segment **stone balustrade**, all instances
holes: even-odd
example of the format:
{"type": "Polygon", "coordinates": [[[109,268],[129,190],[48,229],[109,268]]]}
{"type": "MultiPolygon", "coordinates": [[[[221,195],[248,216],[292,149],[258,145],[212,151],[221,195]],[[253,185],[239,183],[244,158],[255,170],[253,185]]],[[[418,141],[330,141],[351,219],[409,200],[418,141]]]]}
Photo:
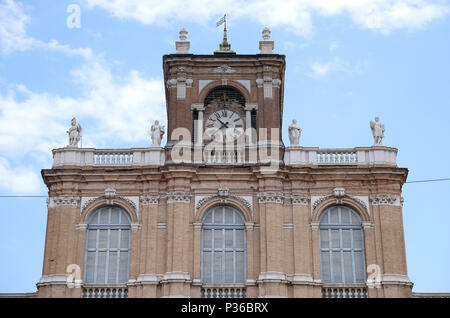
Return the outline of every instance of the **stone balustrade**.
{"type": "MultiPolygon", "coordinates": [[[[284,161],[285,165],[328,166],[340,165],[343,166],[396,166],[397,149],[383,146],[375,146],[373,147],[359,147],[348,149],[322,149],[315,147],[289,147],[285,148],[284,161]]],[[[165,163],[165,149],[160,147],[122,149],[101,149],[85,148],[67,147],[53,150],[53,156],[54,160],[53,167],[70,166],[99,166],[103,167],[114,166],[128,167],[141,166],[163,166],[165,163]]],[[[218,165],[239,165],[246,164],[245,149],[206,152],[203,164],[218,165]]]]}
{"type": "Polygon", "coordinates": [[[315,147],[286,147],[284,159],[286,165],[307,165],[318,166],[337,165],[360,166],[397,166],[396,159],[398,150],[395,148],[380,146],[375,146],[371,147],[358,147],[347,149],[322,149],[315,147]]]}
{"type": "Polygon", "coordinates": [[[68,166],[150,166],[154,165],[159,166],[164,165],[165,159],[165,155],[164,148],[158,147],[143,148],[123,149],[102,149],[86,148],[67,147],[65,148],[53,149],[53,167],[68,166]]]}

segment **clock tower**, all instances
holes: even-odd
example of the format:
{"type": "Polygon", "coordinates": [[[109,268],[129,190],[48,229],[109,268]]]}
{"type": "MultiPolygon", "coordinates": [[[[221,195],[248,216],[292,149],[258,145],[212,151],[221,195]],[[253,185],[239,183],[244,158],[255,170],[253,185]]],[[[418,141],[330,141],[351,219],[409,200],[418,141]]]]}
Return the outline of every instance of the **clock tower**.
{"type": "Polygon", "coordinates": [[[285,56],[273,53],[273,41],[270,41],[270,32],[267,28],[263,32],[264,40],[260,42],[260,54],[237,54],[231,50],[225,36],[219,50],[210,55],[197,55],[188,53],[189,43],[186,36],[187,32],[183,28],[180,32],[180,41],[176,42],[177,53],[163,56],[164,79],[166,84],[166,95],[168,122],[168,139],[166,151],[167,162],[184,162],[226,164],[245,164],[257,162],[259,157],[268,156],[275,161],[280,160],[284,149],[281,137],[285,64],[285,56]],[[258,149],[257,144],[263,144],[276,151],[258,149]],[[180,155],[181,145],[183,149],[180,155]]]}

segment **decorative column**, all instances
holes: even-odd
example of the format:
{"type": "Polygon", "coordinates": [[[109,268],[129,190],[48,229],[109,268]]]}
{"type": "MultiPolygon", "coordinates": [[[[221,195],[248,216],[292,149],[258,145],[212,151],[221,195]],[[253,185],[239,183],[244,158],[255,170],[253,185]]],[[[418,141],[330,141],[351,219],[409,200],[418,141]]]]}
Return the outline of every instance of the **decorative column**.
{"type": "Polygon", "coordinates": [[[407,275],[406,256],[404,237],[402,215],[402,199],[399,195],[389,194],[376,194],[370,196],[375,226],[377,230],[375,234],[375,240],[381,252],[380,257],[377,257],[377,264],[380,268],[381,282],[384,297],[410,297],[412,290],[412,283],[407,275]]]}
{"type": "Polygon", "coordinates": [[[191,225],[193,225],[194,234],[193,251],[193,276],[192,282],[193,288],[192,293],[192,297],[201,297],[201,284],[202,286],[201,279],[201,240],[202,222],[195,222],[191,225]]]}
{"type": "Polygon", "coordinates": [[[247,269],[247,279],[246,283],[247,291],[247,297],[251,298],[255,298],[258,296],[257,283],[256,285],[257,274],[254,269],[255,268],[254,261],[254,222],[245,222],[246,233],[246,237],[247,269]]]}
{"type": "Polygon", "coordinates": [[[194,111],[198,111],[198,117],[196,125],[196,131],[191,132],[196,135],[196,142],[195,146],[199,146],[202,147],[203,145],[203,119],[204,111],[205,109],[203,104],[201,103],[195,103],[191,105],[191,110],[194,111]]]}
{"type": "Polygon", "coordinates": [[[258,194],[259,202],[261,225],[261,272],[258,279],[260,297],[287,297],[287,280],[284,272],[283,259],[283,210],[284,194],[279,192],[263,192],[258,194]]]}
{"type": "Polygon", "coordinates": [[[192,195],[187,192],[167,192],[168,232],[167,269],[161,282],[163,285],[163,297],[190,297],[190,289],[191,277],[189,273],[189,256],[192,256],[189,252],[189,240],[188,235],[190,204],[192,195]]]}
{"type": "Polygon", "coordinates": [[[251,112],[254,110],[258,111],[258,104],[254,103],[246,103],[244,108],[246,112],[246,130],[249,132],[247,136],[247,145],[251,145],[254,144],[256,138],[254,138],[253,131],[250,129],[252,128],[251,121],[251,112]]]}

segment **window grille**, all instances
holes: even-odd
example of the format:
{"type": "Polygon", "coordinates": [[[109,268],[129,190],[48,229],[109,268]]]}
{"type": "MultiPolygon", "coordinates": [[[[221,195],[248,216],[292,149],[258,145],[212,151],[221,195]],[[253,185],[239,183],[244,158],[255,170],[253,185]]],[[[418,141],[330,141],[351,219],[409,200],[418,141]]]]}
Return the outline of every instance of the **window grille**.
{"type": "Polygon", "coordinates": [[[203,218],[202,237],[202,259],[201,276],[203,285],[225,285],[230,284],[237,285],[241,285],[245,284],[246,276],[246,236],[243,215],[237,210],[228,206],[217,206],[208,211],[203,218]]]}
{"type": "Polygon", "coordinates": [[[321,215],[319,219],[319,237],[320,251],[321,273],[321,279],[324,284],[364,284],[366,280],[364,252],[364,242],[361,218],[355,211],[348,207],[344,206],[334,206],[325,210],[321,215]]]}
{"type": "Polygon", "coordinates": [[[131,234],[130,220],[128,214],[122,209],[118,207],[102,207],[96,211],[89,217],[87,231],[85,260],[84,283],[94,285],[123,285],[128,281],[129,271],[130,238],[131,234]]]}

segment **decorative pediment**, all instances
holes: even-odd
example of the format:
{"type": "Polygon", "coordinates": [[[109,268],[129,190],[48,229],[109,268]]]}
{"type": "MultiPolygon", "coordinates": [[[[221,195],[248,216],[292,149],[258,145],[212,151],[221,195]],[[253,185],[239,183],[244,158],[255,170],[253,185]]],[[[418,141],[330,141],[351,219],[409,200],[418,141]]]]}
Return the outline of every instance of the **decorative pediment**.
{"type": "Polygon", "coordinates": [[[225,64],[222,65],[217,67],[213,69],[213,72],[216,73],[235,73],[236,71],[237,70],[225,64]]]}

